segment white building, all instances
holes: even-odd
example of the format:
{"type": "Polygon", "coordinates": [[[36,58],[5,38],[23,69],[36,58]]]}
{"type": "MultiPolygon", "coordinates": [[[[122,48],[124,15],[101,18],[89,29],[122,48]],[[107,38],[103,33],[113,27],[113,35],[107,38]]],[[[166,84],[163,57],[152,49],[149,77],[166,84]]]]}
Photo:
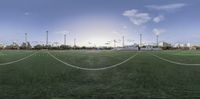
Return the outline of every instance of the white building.
{"type": "Polygon", "coordinates": [[[189,43],[177,43],[173,46],[179,48],[186,47],[190,48],[191,46],[191,44],[189,43]]]}
{"type": "Polygon", "coordinates": [[[192,46],[190,45],[192,44],[188,43],[187,42],[186,47],[190,47],[189,48],[192,46]]]}
{"type": "Polygon", "coordinates": [[[171,47],[172,45],[166,42],[160,42],[159,45],[161,47],[171,47]]]}
{"type": "Polygon", "coordinates": [[[0,44],[0,49],[4,48],[4,45],[2,44],[0,44]]]}
{"type": "Polygon", "coordinates": [[[173,47],[178,48],[181,46],[179,45],[181,44],[177,43],[176,44],[175,43],[173,47]]]}

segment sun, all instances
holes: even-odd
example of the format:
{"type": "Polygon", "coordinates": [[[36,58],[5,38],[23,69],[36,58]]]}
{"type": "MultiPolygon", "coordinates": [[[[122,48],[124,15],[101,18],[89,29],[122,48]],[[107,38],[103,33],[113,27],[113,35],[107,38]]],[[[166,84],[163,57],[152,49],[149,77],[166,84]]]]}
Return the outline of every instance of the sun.
{"type": "Polygon", "coordinates": [[[73,24],[73,28],[76,34],[76,38],[79,39],[80,43],[79,43],[80,45],[93,46],[105,46],[105,44],[108,40],[109,41],[119,38],[113,31],[117,29],[117,25],[121,24],[116,22],[116,21],[109,17],[110,18],[104,17],[99,17],[89,16],[87,17],[81,18],[81,21],[80,19],[73,24]],[[89,42],[91,43],[88,43],[89,42]]]}

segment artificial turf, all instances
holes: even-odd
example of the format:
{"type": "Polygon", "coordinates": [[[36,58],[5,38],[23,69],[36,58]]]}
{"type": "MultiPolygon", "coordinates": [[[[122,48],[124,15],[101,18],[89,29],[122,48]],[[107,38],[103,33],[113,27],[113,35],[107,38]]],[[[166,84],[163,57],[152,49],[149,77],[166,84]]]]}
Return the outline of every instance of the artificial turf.
{"type": "Polygon", "coordinates": [[[0,64],[3,63],[19,59],[36,52],[34,55],[26,59],[12,64],[0,66],[0,99],[156,99],[164,98],[169,99],[181,99],[200,98],[200,66],[185,66],[173,64],[159,59],[150,54],[154,54],[167,59],[179,62],[188,63],[200,63],[200,56],[198,56],[199,51],[165,51],[149,52],[115,51],[48,51],[61,60],[74,65],[86,68],[99,68],[112,65],[122,61],[138,53],[138,55],[129,61],[114,68],[97,71],[89,71],[72,68],[54,59],[45,51],[4,51],[0,51],[0,64]]]}

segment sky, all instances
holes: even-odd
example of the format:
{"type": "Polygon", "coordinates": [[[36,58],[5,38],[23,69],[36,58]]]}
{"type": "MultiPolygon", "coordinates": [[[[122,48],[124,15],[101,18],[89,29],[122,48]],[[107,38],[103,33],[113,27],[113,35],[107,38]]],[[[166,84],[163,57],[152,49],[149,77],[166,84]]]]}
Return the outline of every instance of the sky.
{"type": "Polygon", "coordinates": [[[200,0],[0,0],[0,43],[6,44],[10,44],[13,42],[21,43],[24,42],[24,34],[28,32],[28,40],[32,45],[41,44],[45,44],[46,32],[48,29],[49,33],[49,43],[54,45],[56,41],[60,44],[63,44],[64,40],[64,34],[68,35],[67,36],[67,45],[73,45],[73,40],[76,39],[76,45],[81,46],[112,46],[115,39],[117,42],[117,46],[122,46],[122,35],[125,39],[125,45],[130,45],[134,43],[139,43],[139,34],[143,34],[142,42],[146,44],[151,44],[156,42],[156,35],[159,35],[159,41],[163,41],[171,43],[185,43],[200,44],[200,18],[200,12],[197,10],[200,9],[200,0]]]}

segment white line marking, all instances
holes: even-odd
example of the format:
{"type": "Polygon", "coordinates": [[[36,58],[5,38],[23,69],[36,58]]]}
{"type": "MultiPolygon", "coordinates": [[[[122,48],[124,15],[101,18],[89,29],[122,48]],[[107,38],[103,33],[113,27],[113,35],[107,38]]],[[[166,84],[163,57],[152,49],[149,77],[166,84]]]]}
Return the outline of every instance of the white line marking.
{"type": "Polygon", "coordinates": [[[0,63],[0,66],[7,65],[19,62],[28,58],[36,54],[37,52],[34,53],[28,56],[22,58],[18,60],[13,61],[4,63],[0,63]]]}
{"type": "Polygon", "coordinates": [[[194,52],[190,53],[192,52],[184,53],[181,51],[182,52],[174,53],[168,53],[170,52],[160,53],[163,54],[171,55],[182,56],[200,56],[200,53],[192,53],[194,52]]]}
{"type": "Polygon", "coordinates": [[[163,58],[158,56],[154,54],[150,54],[157,58],[170,63],[179,65],[190,66],[200,66],[200,64],[190,64],[177,62],[163,58]]]}
{"type": "Polygon", "coordinates": [[[0,56],[4,56],[7,55],[2,52],[0,52],[0,56]]]}
{"type": "Polygon", "coordinates": [[[125,63],[137,56],[137,52],[136,54],[121,62],[114,65],[104,67],[100,68],[86,68],[74,65],[70,64],[59,59],[49,52],[48,53],[49,55],[56,60],[66,65],[67,66],[78,69],[83,70],[92,71],[96,71],[108,69],[116,67],[125,63]]]}

